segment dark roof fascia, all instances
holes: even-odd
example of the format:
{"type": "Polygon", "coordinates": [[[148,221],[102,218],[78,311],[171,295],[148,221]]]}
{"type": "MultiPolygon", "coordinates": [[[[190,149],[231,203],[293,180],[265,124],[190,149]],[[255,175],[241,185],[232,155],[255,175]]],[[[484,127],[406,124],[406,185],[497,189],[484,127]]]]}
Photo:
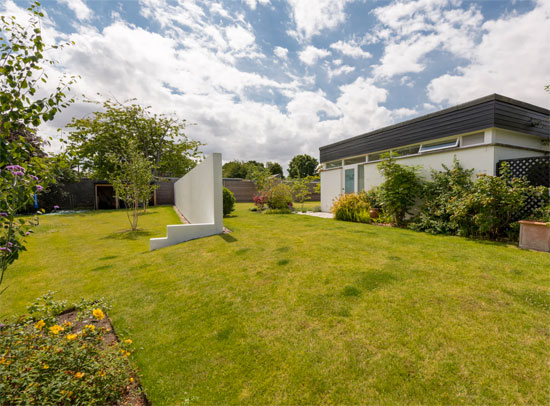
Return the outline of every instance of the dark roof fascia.
{"type": "Polygon", "coordinates": [[[323,150],[342,144],[347,143],[354,140],[372,136],[391,130],[427,120],[432,118],[437,117],[459,110],[492,101],[500,101],[530,110],[532,110],[546,115],[550,115],[550,110],[531,104],[497,94],[493,94],[464,103],[415,118],[366,133],[323,146],[318,149],[323,150]]]}

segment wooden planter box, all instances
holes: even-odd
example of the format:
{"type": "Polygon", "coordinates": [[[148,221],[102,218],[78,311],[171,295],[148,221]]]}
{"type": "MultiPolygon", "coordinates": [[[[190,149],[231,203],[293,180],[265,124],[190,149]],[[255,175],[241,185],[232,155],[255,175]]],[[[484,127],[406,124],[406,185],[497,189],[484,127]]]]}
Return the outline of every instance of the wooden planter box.
{"type": "Polygon", "coordinates": [[[519,246],[520,248],[529,249],[540,251],[550,252],[550,223],[531,221],[519,221],[520,225],[520,233],[519,246]]]}

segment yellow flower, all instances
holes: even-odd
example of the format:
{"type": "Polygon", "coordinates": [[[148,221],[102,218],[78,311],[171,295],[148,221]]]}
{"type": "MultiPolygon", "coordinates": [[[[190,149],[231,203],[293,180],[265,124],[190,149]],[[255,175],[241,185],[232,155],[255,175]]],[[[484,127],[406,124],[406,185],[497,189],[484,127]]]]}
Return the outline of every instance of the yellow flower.
{"type": "Polygon", "coordinates": [[[124,340],[124,344],[125,343],[129,345],[132,344],[132,340],[131,339],[128,339],[124,340]]]}
{"type": "Polygon", "coordinates": [[[101,377],[105,376],[106,375],[105,371],[100,371],[99,374],[101,377]]]}
{"type": "Polygon", "coordinates": [[[84,375],[85,374],[81,372],[77,372],[74,376],[75,376],[75,378],[79,379],[83,377],[84,375]]]}
{"type": "Polygon", "coordinates": [[[0,364],[2,364],[6,363],[6,359],[3,357],[1,358],[0,359],[0,364]]]}
{"type": "Polygon", "coordinates": [[[69,321],[66,321],[62,324],[67,327],[71,327],[72,325],[73,324],[69,321]]]}
{"type": "Polygon", "coordinates": [[[66,336],[67,340],[73,340],[77,338],[77,334],[70,334],[66,336]]]}
{"type": "Polygon", "coordinates": [[[40,320],[36,323],[35,324],[34,328],[40,331],[45,326],[45,322],[43,320],[40,320]]]}
{"type": "Polygon", "coordinates": [[[97,308],[98,309],[94,309],[92,313],[95,319],[96,318],[97,320],[101,320],[105,317],[103,311],[101,309],[97,308]]]}
{"type": "Polygon", "coordinates": [[[55,325],[49,328],[50,332],[54,334],[59,334],[62,330],[63,332],[64,328],[58,325],[55,325]]]}
{"type": "Polygon", "coordinates": [[[91,325],[85,325],[85,328],[88,329],[93,332],[94,330],[95,332],[95,326],[90,324],[91,325]]]}
{"type": "Polygon", "coordinates": [[[45,364],[43,365],[43,369],[49,369],[49,365],[45,364]]]}
{"type": "Polygon", "coordinates": [[[130,379],[130,383],[133,383],[134,382],[134,378],[131,377],[130,379]]]}

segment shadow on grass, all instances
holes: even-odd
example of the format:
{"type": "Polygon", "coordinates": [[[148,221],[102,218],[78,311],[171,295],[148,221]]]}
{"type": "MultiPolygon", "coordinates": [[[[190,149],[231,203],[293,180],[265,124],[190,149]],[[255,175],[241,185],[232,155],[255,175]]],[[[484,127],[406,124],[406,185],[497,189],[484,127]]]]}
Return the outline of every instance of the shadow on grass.
{"type": "Polygon", "coordinates": [[[228,243],[230,243],[237,242],[238,240],[229,234],[221,233],[223,234],[218,234],[222,239],[228,243]]]}
{"type": "Polygon", "coordinates": [[[114,255],[112,256],[107,256],[99,258],[99,260],[103,261],[106,260],[115,259],[119,257],[114,255]]]}
{"type": "Polygon", "coordinates": [[[152,236],[152,234],[150,231],[137,229],[139,230],[134,231],[128,230],[124,230],[112,233],[102,238],[103,239],[127,240],[136,240],[142,237],[152,236]]]}
{"type": "Polygon", "coordinates": [[[113,265],[102,265],[104,266],[99,266],[92,269],[91,270],[92,272],[105,270],[113,268],[113,265]]]}

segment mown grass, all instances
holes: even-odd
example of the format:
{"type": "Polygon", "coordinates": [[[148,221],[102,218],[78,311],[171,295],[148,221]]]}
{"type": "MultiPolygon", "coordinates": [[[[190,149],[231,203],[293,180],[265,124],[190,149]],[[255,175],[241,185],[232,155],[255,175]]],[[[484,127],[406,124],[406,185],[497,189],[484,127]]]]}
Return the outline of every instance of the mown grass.
{"type": "Polygon", "coordinates": [[[151,401],[157,405],[182,404],[186,398],[197,404],[450,404],[457,405],[548,404],[550,400],[550,254],[520,250],[512,245],[430,235],[404,230],[294,215],[265,215],[248,211],[251,205],[238,204],[236,213],[224,222],[234,233],[189,242],[149,253],[148,238],[165,235],[165,225],[179,221],[170,207],[154,208],[139,220],[141,231],[131,234],[123,211],[108,211],[66,216],[46,216],[29,242],[29,251],[8,271],[7,290],[0,298],[0,314],[11,317],[24,311],[26,304],[48,290],[56,290],[58,299],[105,298],[114,305],[110,315],[118,331],[133,339],[138,350],[133,358],[151,401]]]}

